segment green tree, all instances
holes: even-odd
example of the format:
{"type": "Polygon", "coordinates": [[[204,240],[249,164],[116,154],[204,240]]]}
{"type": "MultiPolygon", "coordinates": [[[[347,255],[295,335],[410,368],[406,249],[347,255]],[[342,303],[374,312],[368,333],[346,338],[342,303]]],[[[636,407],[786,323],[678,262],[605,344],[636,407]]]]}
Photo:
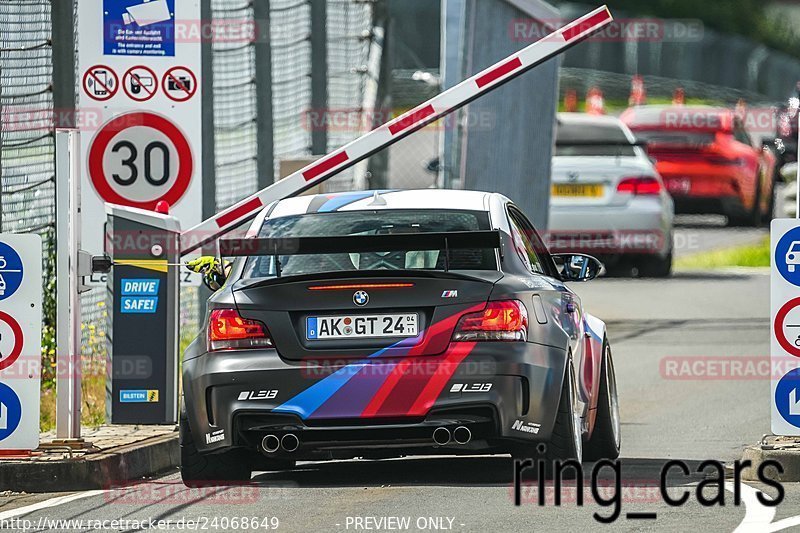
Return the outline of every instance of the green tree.
{"type": "Polygon", "coordinates": [[[715,0],[711,2],[699,2],[695,0],[606,0],[608,7],[622,10],[631,15],[667,18],[686,18],[699,19],[708,27],[725,33],[741,35],[796,57],[800,57],[800,40],[785,21],[769,16],[766,9],[767,2],[760,0],[715,0]]]}

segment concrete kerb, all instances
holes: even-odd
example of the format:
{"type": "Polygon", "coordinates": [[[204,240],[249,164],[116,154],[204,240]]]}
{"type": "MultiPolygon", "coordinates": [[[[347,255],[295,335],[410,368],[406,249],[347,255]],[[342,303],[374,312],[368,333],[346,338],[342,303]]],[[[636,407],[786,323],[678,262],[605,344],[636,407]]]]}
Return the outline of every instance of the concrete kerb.
{"type": "Polygon", "coordinates": [[[742,477],[744,481],[761,481],[757,474],[759,467],[766,461],[776,461],[783,467],[783,473],[779,473],[774,467],[767,467],[764,472],[765,477],[780,482],[800,482],[800,438],[773,436],[765,436],[760,443],[745,448],[742,459],[744,461],[749,460],[753,466],[744,470],[742,477]]]}
{"type": "Polygon", "coordinates": [[[85,455],[80,458],[50,461],[25,460],[11,461],[0,461],[0,486],[5,490],[36,493],[103,489],[107,489],[117,484],[165,472],[178,466],[180,461],[178,432],[154,437],[132,444],[108,449],[98,453],[85,455]]]}

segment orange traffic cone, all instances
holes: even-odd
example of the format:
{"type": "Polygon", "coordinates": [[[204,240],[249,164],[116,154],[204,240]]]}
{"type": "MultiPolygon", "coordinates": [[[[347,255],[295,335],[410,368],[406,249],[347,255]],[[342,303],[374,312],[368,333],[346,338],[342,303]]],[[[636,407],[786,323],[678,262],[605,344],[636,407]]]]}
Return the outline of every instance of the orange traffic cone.
{"type": "Polygon", "coordinates": [[[605,114],[605,104],[603,92],[599,87],[593,87],[588,90],[586,101],[586,112],[589,114],[601,115],[605,114]]]}
{"type": "Polygon", "coordinates": [[[629,105],[634,106],[645,105],[647,100],[646,89],[643,77],[639,75],[632,76],[631,91],[629,101],[629,105]]]}
{"type": "Polygon", "coordinates": [[[565,92],[564,103],[564,108],[566,112],[570,112],[572,113],[577,112],[578,108],[578,100],[577,91],[573,89],[569,89],[565,92]]]}

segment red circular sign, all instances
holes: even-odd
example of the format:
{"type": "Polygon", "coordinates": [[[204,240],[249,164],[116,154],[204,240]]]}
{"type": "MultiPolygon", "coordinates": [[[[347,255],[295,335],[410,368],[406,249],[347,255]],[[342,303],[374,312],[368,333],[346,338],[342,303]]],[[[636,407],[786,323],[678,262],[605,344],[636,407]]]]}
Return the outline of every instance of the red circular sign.
{"type": "Polygon", "coordinates": [[[110,99],[115,95],[119,88],[119,81],[116,73],[112,68],[104,65],[96,65],[86,70],[83,77],[83,87],[84,91],[90,98],[100,101],[106,101],[110,99]]]}
{"type": "Polygon", "coordinates": [[[776,315],[773,327],[776,338],[781,347],[790,354],[796,357],[800,357],[800,346],[796,345],[786,338],[783,330],[784,322],[789,312],[798,307],[800,307],[800,296],[789,301],[780,308],[776,315]]]}
{"type": "Polygon", "coordinates": [[[197,92],[197,80],[193,72],[187,67],[174,67],[166,71],[162,79],[162,84],[163,90],[167,97],[176,102],[183,102],[188,100],[197,92]]]}
{"type": "Polygon", "coordinates": [[[21,354],[23,345],[23,333],[20,326],[16,320],[5,312],[0,311],[0,321],[1,321],[9,325],[14,336],[14,345],[10,354],[2,359],[0,359],[0,371],[14,364],[21,354]]]}
{"type": "Polygon", "coordinates": [[[141,102],[149,100],[156,94],[158,87],[158,78],[152,69],[142,65],[132,67],[125,72],[122,82],[125,94],[134,101],[141,102]]]}
{"type": "Polygon", "coordinates": [[[193,173],[193,160],[191,148],[187,139],[177,126],[165,117],[149,112],[133,112],[118,116],[104,125],[91,141],[88,156],[89,177],[96,191],[105,202],[154,211],[157,204],[163,200],[173,207],[188,191],[193,173]],[[147,159],[154,153],[165,161],[177,160],[173,179],[171,165],[164,163],[163,176],[154,179],[149,175],[153,167],[147,159]],[[130,194],[126,197],[126,187],[141,179],[149,181],[144,186],[151,194],[145,199],[137,198],[130,194]],[[126,176],[105,171],[106,158],[113,153],[125,167],[126,176]],[[145,134],[132,135],[132,132],[144,128],[154,130],[145,134]],[[157,137],[162,137],[172,145],[153,140],[157,137]],[[112,185],[111,180],[115,180],[117,186],[112,185]]]}

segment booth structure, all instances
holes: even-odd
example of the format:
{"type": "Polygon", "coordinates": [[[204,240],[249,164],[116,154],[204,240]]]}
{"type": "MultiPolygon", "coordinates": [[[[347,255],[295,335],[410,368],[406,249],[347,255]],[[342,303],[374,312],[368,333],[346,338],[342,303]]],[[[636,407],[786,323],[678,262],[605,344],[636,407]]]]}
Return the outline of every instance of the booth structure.
{"type": "Polygon", "coordinates": [[[153,212],[108,204],[106,209],[108,218],[106,229],[106,253],[113,258],[114,266],[107,282],[108,299],[112,304],[109,314],[109,336],[108,363],[110,383],[107,387],[107,414],[112,424],[175,424],[178,416],[179,324],[179,300],[180,222],[174,217],[153,212]]]}

